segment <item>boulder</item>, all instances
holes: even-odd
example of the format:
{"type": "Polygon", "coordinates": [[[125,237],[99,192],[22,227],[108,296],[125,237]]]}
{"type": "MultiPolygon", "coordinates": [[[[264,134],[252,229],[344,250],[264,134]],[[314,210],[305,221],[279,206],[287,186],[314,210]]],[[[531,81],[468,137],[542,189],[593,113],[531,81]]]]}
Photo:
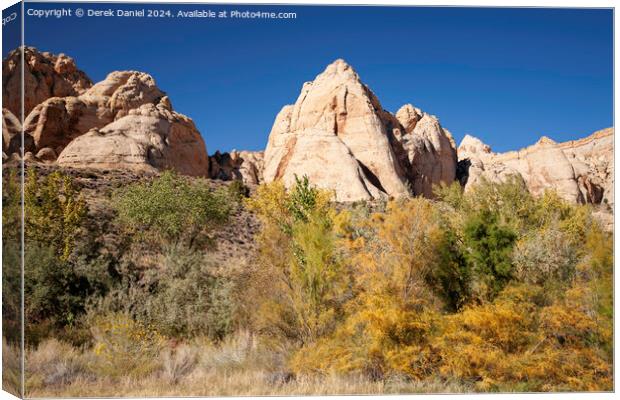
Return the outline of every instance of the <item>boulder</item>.
{"type": "Polygon", "coordinates": [[[47,147],[42,149],[37,152],[36,157],[39,161],[46,162],[52,162],[56,160],[57,156],[56,152],[52,149],[47,147]]]}
{"type": "MultiPolygon", "coordinates": [[[[49,147],[60,153],[69,142],[92,129],[101,128],[117,119],[127,115],[130,110],[137,108],[144,104],[157,104],[166,96],[156,85],[152,76],[141,72],[133,71],[117,71],[109,74],[105,80],[98,83],[79,96],[57,97],[51,98],[36,106],[28,116],[24,124],[24,130],[34,138],[37,149],[49,147]]],[[[170,100],[165,106],[171,107],[170,100]]]]}
{"type": "Polygon", "coordinates": [[[68,144],[59,156],[57,161],[59,165],[77,168],[119,169],[127,169],[137,171],[159,171],[171,169],[185,175],[209,177],[209,161],[203,139],[191,119],[168,108],[169,102],[162,102],[158,105],[148,103],[131,110],[127,114],[102,128],[94,129],[78,137],[68,144]]]}
{"type": "Polygon", "coordinates": [[[229,153],[222,153],[218,151],[209,157],[210,165],[210,176],[213,179],[230,180],[240,180],[247,184],[257,185],[262,182],[263,156],[263,152],[243,151],[238,151],[234,150],[229,153]]]}

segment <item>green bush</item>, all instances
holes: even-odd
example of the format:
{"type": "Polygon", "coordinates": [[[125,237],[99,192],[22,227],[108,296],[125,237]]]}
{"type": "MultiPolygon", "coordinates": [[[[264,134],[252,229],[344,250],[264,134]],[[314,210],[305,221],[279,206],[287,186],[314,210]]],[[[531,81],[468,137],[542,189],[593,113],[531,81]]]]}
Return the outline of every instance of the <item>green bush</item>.
{"type": "Polygon", "coordinates": [[[67,260],[71,254],[80,235],[87,213],[86,203],[70,177],[57,171],[39,179],[34,169],[29,169],[24,188],[25,236],[26,242],[32,241],[51,245],[57,256],[63,260],[67,260]]]}
{"type": "Polygon", "coordinates": [[[226,222],[236,199],[232,199],[226,189],[211,190],[205,181],[192,181],[171,171],[166,171],[157,178],[150,182],[134,184],[116,193],[113,200],[113,205],[117,213],[119,223],[132,233],[148,239],[152,239],[161,244],[174,244],[182,242],[191,247],[197,246],[210,230],[217,226],[226,222]]]}
{"type": "Polygon", "coordinates": [[[473,215],[466,221],[463,231],[463,238],[464,256],[470,266],[474,286],[472,289],[479,299],[491,299],[513,278],[512,250],[517,237],[513,230],[500,223],[497,214],[485,210],[473,215]]]}
{"type": "Polygon", "coordinates": [[[144,312],[146,319],[161,332],[167,335],[178,337],[182,336],[189,337],[201,335],[207,336],[213,339],[221,339],[232,330],[234,307],[232,299],[232,281],[216,274],[216,264],[204,254],[180,247],[173,247],[164,254],[161,270],[156,272],[157,276],[151,278],[154,289],[147,301],[144,312]]]}
{"type": "Polygon", "coordinates": [[[74,260],[63,260],[57,256],[53,247],[33,242],[26,245],[25,260],[25,278],[24,285],[25,303],[24,310],[26,322],[26,335],[28,343],[33,344],[62,328],[70,328],[79,323],[79,319],[85,312],[90,299],[104,294],[109,288],[108,275],[104,265],[97,265],[93,263],[81,265],[74,260]]]}
{"type": "Polygon", "coordinates": [[[220,340],[233,329],[234,315],[236,310],[233,295],[234,284],[232,279],[219,273],[216,263],[205,253],[179,245],[167,246],[158,257],[158,267],[144,271],[125,271],[123,282],[102,299],[93,305],[93,312],[105,314],[119,312],[124,313],[139,321],[149,324],[166,336],[175,337],[184,337],[207,336],[214,340],[220,340]]]}

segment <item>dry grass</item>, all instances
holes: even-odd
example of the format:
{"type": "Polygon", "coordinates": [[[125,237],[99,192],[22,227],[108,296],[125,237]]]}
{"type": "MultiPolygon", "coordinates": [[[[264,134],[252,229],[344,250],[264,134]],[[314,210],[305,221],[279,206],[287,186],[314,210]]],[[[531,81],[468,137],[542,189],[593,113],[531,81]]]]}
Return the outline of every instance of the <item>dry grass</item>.
{"type": "Polygon", "coordinates": [[[466,386],[436,381],[414,382],[403,379],[394,378],[383,381],[372,381],[360,375],[342,376],[304,376],[295,378],[284,369],[283,357],[276,352],[266,350],[257,344],[252,335],[243,331],[223,343],[215,345],[204,339],[178,345],[169,345],[161,353],[158,361],[159,369],[142,378],[123,376],[117,378],[96,376],[92,371],[96,370],[97,356],[92,350],[79,350],[53,339],[44,342],[36,349],[27,351],[26,357],[27,374],[26,397],[57,397],[130,396],[134,397],[183,396],[295,395],[362,394],[407,393],[452,393],[470,391],[466,386]]]}
{"type": "Polygon", "coordinates": [[[9,346],[3,337],[2,346],[2,389],[19,397],[21,382],[19,347],[15,346],[9,346]]]}

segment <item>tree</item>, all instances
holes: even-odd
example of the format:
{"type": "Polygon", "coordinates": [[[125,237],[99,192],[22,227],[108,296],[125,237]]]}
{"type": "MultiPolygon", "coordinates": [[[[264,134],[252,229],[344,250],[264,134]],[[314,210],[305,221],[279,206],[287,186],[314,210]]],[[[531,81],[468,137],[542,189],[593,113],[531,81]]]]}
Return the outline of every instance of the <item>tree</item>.
{"type": "Polygon", "coordinates": [[[204,181],[191,182],[171,171],[166,171],[150,182],[136,183],[116,193],[113,200],[113,205],[117,213],[119,223],[131,232],[164,245],[172,245],[182,242],[191,247],[198,245],[200,241],[209,230],[227,221],[232,207],[232,202],[228,192],[224,190],[211,191],[204,181]]]}
{"type": "Polygon", "coordinates": [[[511,259],[512,249],[517,237],[513,231],[499,222],[497,214],[484,210],[469,218],[465,224],[463,231],[463,238],[464,254],[472,272],[472,277],[476,286],[474,290],[483,299],[491,299],[513,278],[513,271],[511,259]]]}
{"type": "Polygon", "coordinates": [[[338,255],[333,221],[335,212],[329,202],[331,195],[312,186],[307,178],[303,176],[288,192],[280,181],[260,186],[257,195],[247,202],[249,208],[257,213],[263,225],[257,239],[259,246],[259,257],[250,278],[253,296],[257,303],[257,309],[253,317],[255,324],[260,331],[274,338],[285,338],[300,344],[313,342],[333,330],[341,312],[341,307],[348,284],[348,275],[338,255]]]}
{"type": "Polygon", "coordinates": [[[56,171],[38,180],[35,169],[29,169],[24,189],[25,225],[25,234],[26,242],[33,242],[49,244],[54,248],[57,255],[62,261],[66,261],[74,248],[87,213],[86,203],[73,183],[72,178],[56,171]]]}

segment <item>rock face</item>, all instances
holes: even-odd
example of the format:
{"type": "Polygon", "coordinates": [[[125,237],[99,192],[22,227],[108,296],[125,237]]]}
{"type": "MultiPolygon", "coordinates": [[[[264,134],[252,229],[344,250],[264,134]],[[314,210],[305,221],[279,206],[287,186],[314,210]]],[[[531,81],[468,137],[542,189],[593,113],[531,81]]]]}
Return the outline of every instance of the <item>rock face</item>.
{"type": "Polygon", "coordinates": [[[75,139],[62,151],[57,160],[59,165],[77,168],[85,167],[103,169],[127,169],[137,171],[154,171],[172,169],[184,175],[208,177],[209,169],[209,162],[204,141],[189,117],[173,112],[167,99],[157,104],[149,103],[131,110],[124,116],[100,129],[94,129],[75,139]]]}
{"type": "MultiPolygon", "coordinates": [[[[22,144],[21,137],[22,126],[18,118],[7,109],[2,108],[2,150],[4,154],[9,155],[16,153],[20,153],[20,148],[22,144]]],[[[25,134],[24,139],[24,144],[25,152],[31,152],[34,148],[34,142],[31,136],[25,134]]]]}
{"type": "Polygon", "coordinates": [[[101,128],[144,104],[158,104],[165,95],[156,85],[154,80],[150,75],[135,71],[117,71],[109,74],[104,81],[98,83],[80,95],[60,98],[56,97],[51,98],[36,106],[24,121],[24,131],[33,137],[37,149],[48,147],[54,149],[56,153],[60,153],[69,142],[92,129],[101,128]]]}
{"type": "MultiPolygon", "coordinates": [[[[38,104],[52,97],[77,96],[92,86],[92,82],[85,73],[78,69],[73,59],[63,54],[56,55],[46,52],[40,52],[32,47],[25,47],[24,52],[24,110],[26,116],[38,104]]],[[[17,116],[21,115],[20,95],[21,91],[21,62],[22,54],[21,49],[16,49],[10,53],[3,63],[3,106],[17,116]]]]}
{"type": "Polygon", "coordinates": [[[407,103],[395,114],[403,129],[399,139],[407,155],[407,159],[410,166],[410,178],[413,185],[414,194],[419,194],[429,197],[433,197],[433,185],[440,183],[448,184],[454,181],[456,176],[457,156],[456,149],[451,134],[440,125],[437,117],[427,114],[407,103]]]}
{"type": "MultiPolygon", "coordinates": [[[[73,59],[62,54],[39,53],[36,49],[28,47],[24,50],[25,111],[27,115],[23,125],[25,145],[24,160],[54,162],[64,166],[146,171],[173,169],[183,174],[195,176],[209,176],[209,161],[204,142],[191,119],[174,111],[169,99],[157,86],[152,76],[138,71],[118,71],[110,73],[104,80],[93,86],[89,78],[77,68],[73,59]]],[[[21,125],[14,114],[21,111],[19,95],[21,82],[21,50],[14,50],[3,63],[4,103],[9,107],[3,111],[3,152],[10,154],[19,151],[21,125]]]]}
{"type": "Polygon", "coordinates": [[[614,204],[614,128],[608,128],[596,132],[585,138],[577,140],[560,143],[559,146],[573,166],[580,190],[584,199],[590,203],[599,203],[607,204],[612,208],[614,204]]]}
{"type": "Polygon", "coordinates": [[[429,166],[430,160],[451,151],[442,145],[445,134],[434,117],[428,116],[415,132],[417,121],[401,121],[383,109],[375,95],[361,82],[357,73],[344,60],[336,60],[311,82],[305,83],[295,104],[284,107],[275,119],[266,149],[263,175],[266,183],[280,178],[287,185],[293,184],[296,176],[307,175],[317,186],[333,190],[338,201],[365,200],[390,196],[397,197],[409,195],[411,185],[415,194],[429,194],[429,187],[443,178],[452,176],[453,181],[456,167],[456,158],[454,154],[452,172],[440,162],[440,167],[429,166]],[[407,131],[403,123],[411,125],[407,131]]]}
{"type": "Polygon", "coordinates": [[[598,204],[602,202],[613,206],[613,127],[597,132],[583,139],[559,144],[543,136],[537,143],[522,150],[503,153],[493,153],[490,148],[479,140],[467,135],[458,148],[459,165],[462,172],[460,179],[466,190],[470,189],[483,179],[495,182],[504,181],[510,176],[515,176],[523,180],[531,194],[539,195],[548,189],[554,189],[563,198],[570,202],[598,204]]]}
{"type": "Polygon", "coordinates": [[[231,180],[240,180],[247,184],[256,185],[263,181],[262,173],[264,152],[242,151],[238,151],[234,150],[229,153],[221,153],[218,151],[213,155],[209,157],[210,167],[210,176],[212,179],[231,180]]]}

